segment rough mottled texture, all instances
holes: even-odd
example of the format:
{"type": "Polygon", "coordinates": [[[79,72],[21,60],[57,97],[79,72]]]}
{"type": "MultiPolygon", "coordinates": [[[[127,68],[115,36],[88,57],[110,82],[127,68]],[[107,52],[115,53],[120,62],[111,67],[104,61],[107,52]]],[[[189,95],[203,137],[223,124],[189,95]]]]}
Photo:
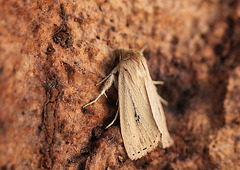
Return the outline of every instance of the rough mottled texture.
{"type": "Polygon", "coordinates": [[[0,169],[34,169],[38,168],[69,169],[118,168],[127,169],[143,168],[153,169],[158,168],[169,169],[213,169],[240,168],[239,162],[240,148],[240,100],[239,95],[240,73],[239,69],[240,59],[240,4],[238,0],[212,1],[193,0],[189,1],[174,0],[145,1],[70,1],[66,0],[54,1],[33,1],[1,0],[0,5],[0,152],[0,169]],[[158,148],[140,160],[132,161],[126,155],[120,134],[119,121],[105,131],[105,127],[112,120],[117,110],[116,102],[117,98],[117,91],[112,87],[107,94],[108,98],[101,97],[99,101],[83,110],[81,106],[97,96],[101,88],[95,86],[115,65],[115,58],[112,54],[112,50],[116,48],[126,48],[141,49],[147,42],[149,46],[144,53],[147,59],[151,75],[154,80],[162,80],[166,83],[158,88],[160,93],[169,103],[169,107],[165,107],[169,130],[175,142],[174,146],[165,150],[158,148]]]}

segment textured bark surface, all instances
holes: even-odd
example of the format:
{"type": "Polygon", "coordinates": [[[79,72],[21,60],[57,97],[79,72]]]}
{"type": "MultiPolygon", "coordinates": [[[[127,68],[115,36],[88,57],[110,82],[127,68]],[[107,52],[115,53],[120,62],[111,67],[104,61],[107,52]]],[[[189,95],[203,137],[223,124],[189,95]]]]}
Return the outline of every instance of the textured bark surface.
{"type": "Polygon", "coordinates": [[[54,1],[33,1],[1,0],[0,5],[0,137],[0,168],[5,169],[108,169],[127,169],[157,169],[240,169],[240,58],[240,4],[238,0],[215,1],[199,0],[183,1],[179,0],[107,1],[70,1],[66,0],[54,1]],[[102,97],[94,104],[82,110],[82,105],[87,103],[99,94],[101,87],[94,85],[107,75],[115,65],[115,58],[112,54],[112,50],[118,48],[127,48],[140,49],[147,43],[148,47],[144,52],[153,80],[161,80],[166,83],[158,88],[159,92],[169,103],[165,110],[170,133],[175,142],[175,146],[165,149],[158,148],[146,156],[136,161],[132,161],[128,158],[124,148],[118,119],[110,129],[104,130],[114,117],[117,110],[117,91],[113,87],[107,92],[108,98],[102,97]]]}

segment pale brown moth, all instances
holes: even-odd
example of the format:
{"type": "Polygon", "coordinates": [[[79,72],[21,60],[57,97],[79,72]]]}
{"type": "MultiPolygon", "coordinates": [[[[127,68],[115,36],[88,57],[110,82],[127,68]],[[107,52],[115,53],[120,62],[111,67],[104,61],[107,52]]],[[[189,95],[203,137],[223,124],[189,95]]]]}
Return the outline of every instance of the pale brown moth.
{"type": "Polygon", "coordinates": [[[120,119],[121,133],[126,151],[130,159],[135,160],[140,158],[150,152],[159,145],[160,147],[165,148],[171,146],[173,143],[167,128],[165,116],[161,102],[165,102],[158,94],[155,85],[157,84],[161,84],[161,82],[156,82],[151,79],[147,65],[147,63],[143,55],[143,50],[140,51],[134,50],[117,49],[113,53],[118,56],[120,60],[118,65],[113,69],[111,73],[100,82],[98,84],[106,81],[102,90],[98,97],[91,102],[83,106],[83,108],[95,102],[104,94],[107,89],[109,89],[113,82],[118,90],[119,107],[115,117],[111,124],[108,127],[112,125],[116,119],[119,111],[120,113],[120,119]]]}

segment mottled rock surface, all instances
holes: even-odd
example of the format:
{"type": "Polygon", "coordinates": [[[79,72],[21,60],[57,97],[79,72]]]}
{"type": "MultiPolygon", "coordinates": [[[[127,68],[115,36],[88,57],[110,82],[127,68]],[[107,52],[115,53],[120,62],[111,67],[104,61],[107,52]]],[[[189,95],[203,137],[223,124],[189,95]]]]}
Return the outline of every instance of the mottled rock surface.
{"type": "Polygon", "coordinates": [[[183,1],[179,0],[141,1],[67,1],[34,1],[1,0],[0,5],[0,138],[0,169],[103,169],[211,169],[240,169],[240,128],[240,3],[236,0],[216,1],[205,1],[199,0],[183,1]],[[116,64],[116,58],[111,54],[115,48],[140,49],[147,43],[148,47],[144,52],[153,80],[161,80],[166,83],[158,88],[159,92],[170,104],[164,107],[170,133],[175,142],[174,146],[164,149],[158,148],[144,157],[136,161],[132,161],[127,157],[121,136],[119,118],[110,129],[104,129],[114,117],[117,110],[117,91],[113,86],[107,93],[108,98],[102,97],[94,104],[85,109],[81,107],[99,94],[101,87],[94,85],[107,75],[116,64]]]}

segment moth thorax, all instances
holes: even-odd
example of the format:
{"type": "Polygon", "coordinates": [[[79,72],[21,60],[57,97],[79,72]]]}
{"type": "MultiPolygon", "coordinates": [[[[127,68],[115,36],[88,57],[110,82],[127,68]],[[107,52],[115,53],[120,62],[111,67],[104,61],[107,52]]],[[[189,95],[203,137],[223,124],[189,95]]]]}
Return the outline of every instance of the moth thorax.
{"type": "Polygon", "coordinates": [[[115,55],[119,58],[120,61],[124,61],[132,59],[137,61],[141,60],[142,54],[138,51],[134,50],[118,49],[114,51],[115,55]]]}

